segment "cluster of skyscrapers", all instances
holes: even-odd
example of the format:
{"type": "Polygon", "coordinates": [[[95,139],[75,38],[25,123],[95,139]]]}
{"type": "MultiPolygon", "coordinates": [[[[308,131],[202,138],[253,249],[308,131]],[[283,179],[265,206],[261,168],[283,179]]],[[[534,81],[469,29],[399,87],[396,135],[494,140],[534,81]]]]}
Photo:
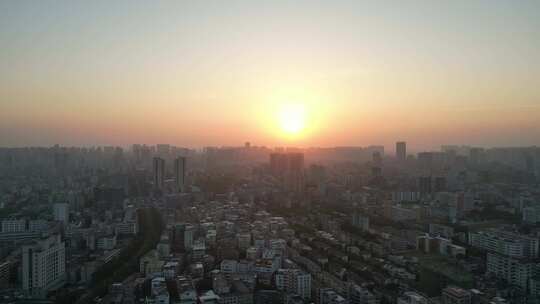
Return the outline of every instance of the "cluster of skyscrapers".
{"type": "MultiPolygon", "coordinates": [[[[173,173],[174,175],[175,188],[174,190],[178,192],[185,192],[186,166],[186,157],[177,157],[174,161],[173,173]]],[[[153,175],[154,189],[162,191],[165,189],[165,183],[166,173],[165,160],[160,157],[154,157],[153,162],[153,175]]]]}

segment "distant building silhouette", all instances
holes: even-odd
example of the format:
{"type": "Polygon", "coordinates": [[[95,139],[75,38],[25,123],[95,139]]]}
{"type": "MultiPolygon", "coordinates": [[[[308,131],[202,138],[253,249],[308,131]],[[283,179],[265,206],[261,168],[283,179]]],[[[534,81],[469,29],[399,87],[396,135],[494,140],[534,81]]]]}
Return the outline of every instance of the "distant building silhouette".
{"type": "Polygon", "coordinates": [[[179,157],[175,159],[174,164],[174,169],[175,181],[178,193],[179,192],[185,192],[185,178],[186,162],[186,158],[182,157],[179,157]]]}
{"type": "Polygon", "coordinates": [[[298,193],[303,191],[304,183],[304,154],[297,152],[290,152],[288,153],[274,153],[270,154],[270,169],[272,174],[283,182],[283,185],[287,190],[298,193]]]}
{"type": "Polygon", "coordinates": [[[405,161],[407,157],[406,146],[406,142],[402,141],[396,143],[396,158],[400,161],[405,161]]]}
{"type": "Polygon", "coordinates": [[[157,157],[156,156],[153,160],[153,167],[154,185],[155,189],[157,189],[161,190],[164,188],[165,170],[165,160],[161,158],[157,157]]]}
{"type": "Polygon", "coordinates": [[[382,153],[379,151],[374,151],[372,155],[372,160],[375,166],[380,167],[382,166],[383,159],[382,157],[382,153]]]}

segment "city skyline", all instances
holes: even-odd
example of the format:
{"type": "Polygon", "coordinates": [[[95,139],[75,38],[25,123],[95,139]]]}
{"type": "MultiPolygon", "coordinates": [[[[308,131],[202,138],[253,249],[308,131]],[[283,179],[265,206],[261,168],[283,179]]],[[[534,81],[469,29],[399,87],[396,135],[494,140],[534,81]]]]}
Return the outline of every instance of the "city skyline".
{"type": "Polygon", "coordinates": [[[474,0],[381,0],[142,0],[90,1],[72,0],[0,1],[0,304],[44,303],[73,304],[466,304],[540,304],[540,38],[540,0],[474,0]]]}
{"type": "Polygon", "coordinates": [[[485,146],[530,146],[540,144],[540,89],[535,82],[540,76],[540,5],[533,1],[454,1],[446,3],[416,1],[397,7],[390,2],[376,3],[358,1],[312,1],[259,3],[242,1],[201,3],[197,2],[124,2],[88,4],[81,2],[19,2],[0,3],[0,41],[4,47],[0,59],[0,146],[48,146],[57,143],[68,146],[121,145],[164,142],[191,147],[230,145],[248,140],[265,146],[335,146],[380,144],[391,147],[397,139],[406,140],[411,147],[427,150],[449,143],[485,146]],[[302,113],[301,121],[283,123],[283,107],[302,113]],[[287,132],[300,129],[302,133],[291,137],[287,132]]]}

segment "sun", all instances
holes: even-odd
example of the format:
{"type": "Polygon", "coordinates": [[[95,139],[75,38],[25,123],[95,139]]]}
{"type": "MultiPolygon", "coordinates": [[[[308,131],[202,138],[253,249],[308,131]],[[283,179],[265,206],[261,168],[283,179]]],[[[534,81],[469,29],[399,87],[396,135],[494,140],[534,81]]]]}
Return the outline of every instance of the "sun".
{"type": "Polygon", "coordinates": [[[282,131],[287,135],[298,135],[304,130],[306,122],[306,114],[305,107],[300,104],[288,104],[282,106],[279,111],[278,118],[280,127],[282,131]]]}

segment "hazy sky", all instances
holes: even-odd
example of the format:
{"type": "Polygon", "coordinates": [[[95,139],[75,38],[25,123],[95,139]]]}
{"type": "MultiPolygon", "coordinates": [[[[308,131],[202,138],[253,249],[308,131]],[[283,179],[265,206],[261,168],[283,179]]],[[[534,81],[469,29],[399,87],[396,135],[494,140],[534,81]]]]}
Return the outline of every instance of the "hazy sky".
{"type": "Polygon", "coordinates": [[[483,145],[540,145],[540,1],[329,1],[230,1],[0,1],[0,146],[48,145],[52,144],[81,145],[147,143],[167,143],[190,146],[252,143],[270,145],[344,145],[391,144],[397,140],[407,140],[413,147],[428,148],[447,143],[463,143],[483,145]],[[293,139],[284,137],[276,128],[276,111],[282,104],[303,104],[307,114],[306,131],[293,139]]]}

